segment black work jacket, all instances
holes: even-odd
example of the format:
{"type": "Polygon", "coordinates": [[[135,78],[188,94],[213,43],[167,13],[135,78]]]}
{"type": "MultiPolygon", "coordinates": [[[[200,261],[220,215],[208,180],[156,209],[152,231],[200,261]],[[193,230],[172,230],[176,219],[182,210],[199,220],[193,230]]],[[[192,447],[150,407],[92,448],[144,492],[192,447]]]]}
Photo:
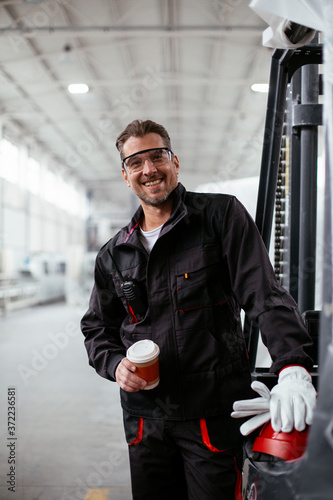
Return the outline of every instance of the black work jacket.
{"type": "Polygon", "coordinates": [[[158,239],[149,255],[141,243],[138,234],[142,211],[140,207],[129,224],[101,248],[97,256],[95,270],[95,282],[88,310],[81,322],[90,363],[101,376],[115,381],[115,369],[129,346],[140,339],[152,339],[160,348],[160,385],[153,390],[130,393],[121,390],[121,401],[124,410],[133,415],[145,417],[175,419],[198,418],[230,412],[235,400],[250,397],[250,377],[247,354],[240,321],[240,307],[259,324],[263,340],[268,348],[273,361],[271,370],[277,372],[287,364],[298,364],[311,368],[312,362],[303,349],[311,342],[292,298],[277,282],[261,237],[254,222],[240,202],[234,196],[219,194],[203,194],[187,192],[180,183],[173,193],[173,208],[170,218],[163,226],[158,239]],[[123,276],[135,279],[140,289],[145,306],[144,313],[133,314],[122,292],[119,270],[123,276]],[[117,265],[117,270],[110,256],[110,251],[117,265]]]}

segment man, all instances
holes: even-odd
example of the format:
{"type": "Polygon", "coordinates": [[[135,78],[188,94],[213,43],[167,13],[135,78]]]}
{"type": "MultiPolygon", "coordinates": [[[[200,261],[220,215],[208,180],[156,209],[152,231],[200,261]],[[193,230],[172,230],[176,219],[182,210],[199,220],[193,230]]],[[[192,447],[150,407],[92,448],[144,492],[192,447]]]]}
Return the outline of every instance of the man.
{"type": "MultiPolygon", "coordinates": [[[[269,350],[273,361],[271,371],[284,373],[283,381],[270,392],[259,387],[258,392],[264,397],[236,403],[234,416],[246,416],[264,412],[264,420],[271,418],[277,430],[292,430],[294,425],[301,430],[310,421],[316,395],[307,370],[313,365],[305,349],[311,342],[292,299],[276,280],[260,236],[253,221],[244,208],[233,196],[190,193],[178,182],[179,161],[172,151],[169,135],[164,127],[151,121],[134,120],[119,136],[116,144],[121,156],[123,178],[140,200],[140,206],[130,223],[101,248],[96,260],[95,283],[88,310],[81,322],[90,363],[100,375],[119,384],[126,436],[129,448],[133,498],[145,500],[173,499],[186,500],[225,500],[240,498],[240,474],[242,462],[242,442],[238,421],[230,417],[233,403],[242,398],[247,400],[253,396],[246,349],[241,329],[240,308],[244,309],[251,319],[259,322],[263,339],[269,350]],[[135,342],[143,339],[152,339],[160,347],[160,384],[154,389],[145,391],[146,382],[137,375],[135,367],[126,357],[126,350],[135,342]],[[125,299],[123,280],[131,281],[136,289],[135,301],[125,299]]],[[[257,427],[252,418],[244,434],[257,427]]]]}

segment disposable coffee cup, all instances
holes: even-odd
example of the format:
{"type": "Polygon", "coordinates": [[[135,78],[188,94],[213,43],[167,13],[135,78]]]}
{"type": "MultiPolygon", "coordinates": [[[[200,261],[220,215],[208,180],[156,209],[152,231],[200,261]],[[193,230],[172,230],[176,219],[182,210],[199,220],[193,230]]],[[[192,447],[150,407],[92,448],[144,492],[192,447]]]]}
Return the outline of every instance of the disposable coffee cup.
{"type": "Polygon", "coordinates": [[[128,360],[134,364],[137,368],[135,372],[138,376],[148,382],[144,390],[149,390],[155,388],[159,383],[159,346],[150,340],[142,340],[133,344],[127,351],[126,356],[128,360]]]}

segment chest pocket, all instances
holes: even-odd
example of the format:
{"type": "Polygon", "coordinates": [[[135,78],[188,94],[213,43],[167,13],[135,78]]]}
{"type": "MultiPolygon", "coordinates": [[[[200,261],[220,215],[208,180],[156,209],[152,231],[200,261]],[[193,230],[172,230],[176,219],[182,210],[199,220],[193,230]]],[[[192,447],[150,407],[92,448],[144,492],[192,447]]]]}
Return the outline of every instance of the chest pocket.
{"type": "Polygon", "coordinates": [[[177,265],[176,276],[177,301],[178,311],[183,312],[199,308],[222,304],[226,301],[222,285],[222,275],[218,247],[210,246],[208,247],[199,247],[188,252],[183,262],[177,265]]]}

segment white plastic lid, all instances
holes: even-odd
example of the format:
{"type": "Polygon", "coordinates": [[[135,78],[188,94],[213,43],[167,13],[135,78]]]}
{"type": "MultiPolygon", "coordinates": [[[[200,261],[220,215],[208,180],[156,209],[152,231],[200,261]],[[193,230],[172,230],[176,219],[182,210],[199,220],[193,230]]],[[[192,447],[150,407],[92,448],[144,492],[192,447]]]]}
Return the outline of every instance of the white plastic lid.
{"type": "Polygon", "coordinates": [[[153,341],[146,339],[148,340],[142,340],[135,343],[128,349],[126,355],[129,360],[134,363],[147,362],[152,360],[156,358],[159,354],[159,347],[153,341]]]}

